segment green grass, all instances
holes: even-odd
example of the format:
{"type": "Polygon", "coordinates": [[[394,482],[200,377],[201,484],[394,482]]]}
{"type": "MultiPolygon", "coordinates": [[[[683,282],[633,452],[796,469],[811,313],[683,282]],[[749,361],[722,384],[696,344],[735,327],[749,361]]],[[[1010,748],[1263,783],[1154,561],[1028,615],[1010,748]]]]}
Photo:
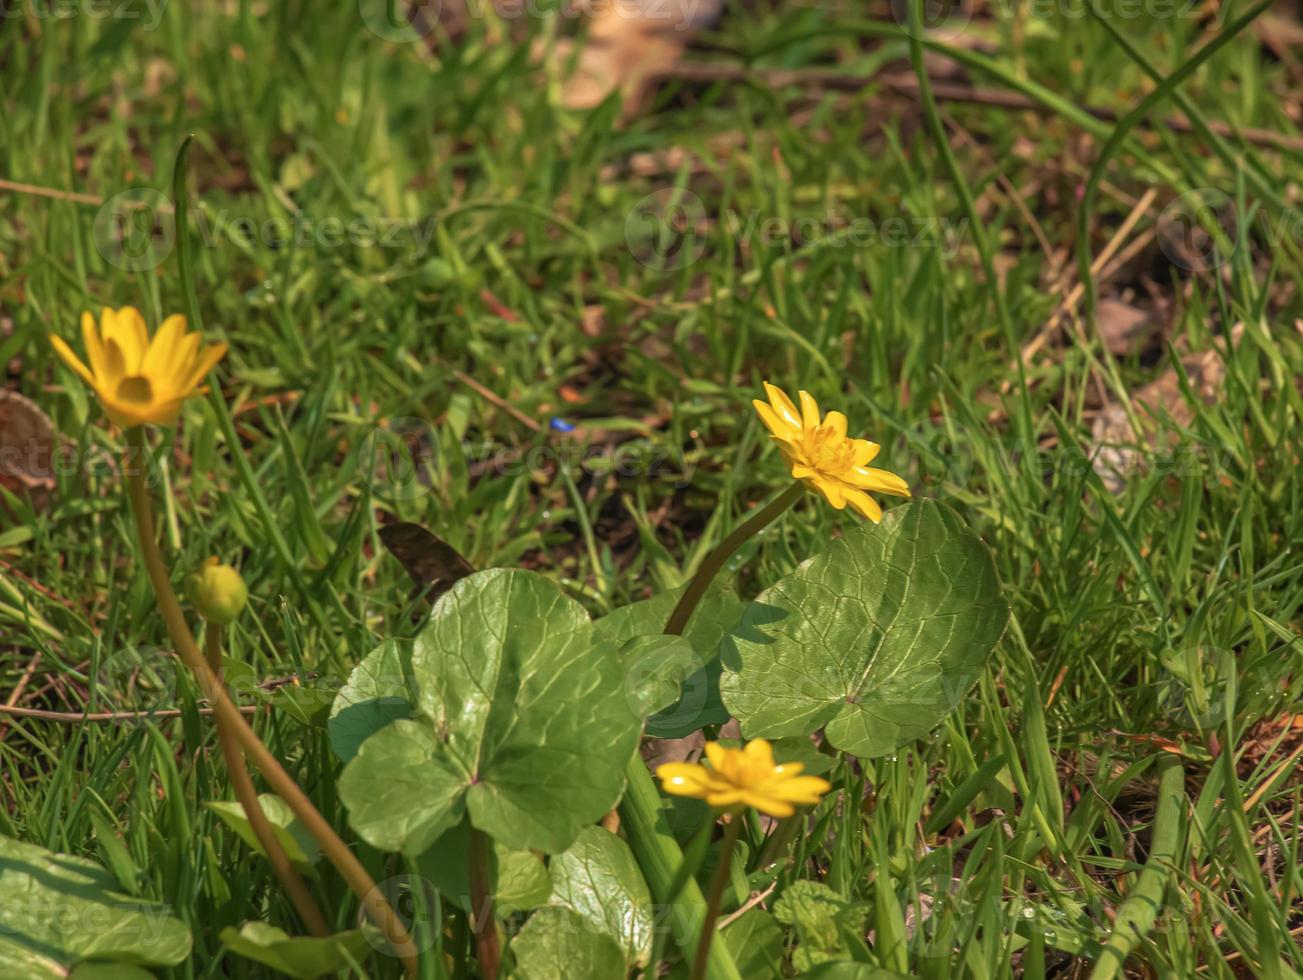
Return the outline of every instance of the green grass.
{"type": "MultiPolygon", "coordinates": [[[[931,739],[860,767],[840,762],[833,780],[866,803],[842,808],[800,839],[789,879],[817,867],[835,889],[869,903],[881,963],[920,976],[1086,975],[1127,896],[1152,893],[1162,903],[1127,967],[1138,975],[1287,977],[1303,971],[1298,731],[1281,727],[1303,698],[1300,413],[1303,219],[1290,201],[1303,173],[1300,153],[1139,125],[1123,139],[1082,219],[1076,199],[1115,124],[1082,114],[1088,105],[1125,117],[1154,86],[1147,73],[1096,18],[998,6],[962,34],[973,83],[1045,102],[1045,113],[942,101],[961,193],[916,106],[869,81],[861,91],[767,86],[754,79],[660,86],[650,108],[620,127],[614,104],[586,114],[558,109],[557,84],[529,46],[568,34],[571,22],[472,20],[465,36],[434,46],[385,43],[365,28],[354,5],[166,5],[158,22],[85,16],[9,20],[0,36],[0,177],[106,199],[135,186],[168,193],[177,147],[190,132],[198,297],[209,333],[232,344],[221,373],[240,444],[226,442],[213,404],[192,402],[170,443],[160,514],[178,571],[215,553],[240,564],[254,597],[230,651],[263,679],[309,670],[327,687],[387,634],[410,631],[407,581],[375,537],[381,514],[425,523],[481,566],[523,564],[554,576],[596,614],[680,581],[716,540],[786,479],[748,404],[763,378],[809,390],[884,445],[884,463],[958,509],[991,546],[1016,619],[978,688],[931,739]],[[1237,207],[1236,250],[1216,271],[1185,270],[1151,242],[1098,296],[1126,287],[1162,300],[1163,338],[1138,357],[1106,354],[1090,319],[1028,364],[1024,389],[1009,364],[1059,304],[1058,270],[1075,268],[1080,218],[1091,260],[1150,187],[1158,196],[1134,236],[1181,194],[1213,187],[1237,207]],[[1099,392],[1136,391],[1188,350],[1221,352],[1226,375],[1209,404],[1187,394],[1188,420],[1165,419],[1162,442],[1117,492],[1088,463],[1099,392]],[[689,190],[705,218],[684,262],[657,263],[627,241],[645,197],[669,187],[689,190]],[[832,212],[846,219],[905,219],[905,240],[854,243],[843,233],[799,246],[763,230],[832,212]],[[395,430],[417,447],[418,473],[377,470],[395,430]],[[333,244],[330,222],[371,221],[394,242],[333,244]],[[308,240],[272,248],[261,229],[293,208],[308,240]],[[644,460],[622,475],[583,462],[587,442],[644,460]],[[986,277],[963,199],[973,196],[999,285],[986,277]],[[1143,872],[1156,838],[1176,834],[1178,862],[1143,872]],[[1184,792],[1160,792],[1160,773],[1180,757],[1184,792]],[[1047,256],[1009,188],[1020,189],[1052,252],[1047,256]],[[455,375],[462,372],[519,411],[511,414],[455,375]],[[251,495],[236,463],[242,456],[265,501],[251,495]],[[555,415],[578,424],[568,436],[548,428],[555,415]]],[[[183,705],[181,721],[96,725],[11,718],[0,746],[0,832],[104,861],[132,891],[169,902],[195,929],[195,955],[174,977],[261,975],[219,949],[218,929],[251,917],[295,923],[265,866],[200,804],[229,795],[211,731],[194,711],[190,684],[165,665],[157,685],[124,702],[117,683],[136,648],[167,647],[133,548],[111,430],[44,341],[50,330],[72,338],[81,309],[138,304],[152,323],[183,305],[175,252],[158,268],[116,269],[96,248],[95,203],[5,190],[0,204],[0,366],[17,359],[11,382],[51,414],[75,457],[48,512],[0,511],[0,691],[35,666],[18,704],[64,711],[183,705]]],[[[835,68],[845,76],[908,71],[909,46],[884,6],[865,14],[761,2],[728,12],[689,56],[759,69],[835,68]]],[[[1248,31],[1203,64],[1157,112],[1300,136],[1284,109],[1293,80],[1248,31]]],[[[731,565],[746,596],[785,573],[852,519],[806,500],[731,565]]],[[[283,709],[259,717],[259,731],[339,828],[347,828],[324,730],[283,709]]],[[[1208,24],[1152,12],[1111,24],[1166,77],[1195,56],[1208,24]]],[[[341,881],[325,872],[317,891],[342,927],[355,910],[341,881]]],[[[404,870],[361,848],[377,880],[404,870]]]]}

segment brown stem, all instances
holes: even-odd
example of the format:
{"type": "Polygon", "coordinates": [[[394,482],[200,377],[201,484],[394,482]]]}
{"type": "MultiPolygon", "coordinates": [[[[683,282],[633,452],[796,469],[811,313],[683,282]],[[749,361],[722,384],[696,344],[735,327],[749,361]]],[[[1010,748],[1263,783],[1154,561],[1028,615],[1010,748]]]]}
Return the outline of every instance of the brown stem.
{"type": "Polygon", "coordinates": [[[158,547],[149,492],[145,480],[145,435],[140,426],[127,429],[127,449],[124,465],[142,559],[151,582],[159,611],[178,655],[195,677],[202,694],[210,701],[216,717],[237,739],[243,752],[292,811],[358,897],[369,918],[380,929],[413,978],[420,968],[415,946],[402,922],[357,858],[258,737],[214,675],[196,643],[170,582],[169,572],[158,547]]]}
{"type": "Polygon", "coordinates": [[[734,811],[726,828],[711,880],[709,892],[706,898],[707,906],[691,973],[691,980],[703,980],[706,974],[706,968],[719,914],[723,893],[731,875],[731,859],[733,850],[744,821],[744,814],[734,811]]]}
{"type": "Polygon", "coordinates": [[[670,635],[681,635],[695,609],[706,593],[717,573],[742,544],[770,523],[799,499],[804,491],[804,485],[797,480],[785,492],[757,511],[749,518],[727,535],[721,543],[707,555],[672,612],[663,632],[670,635]]]}
{"type": "Polygon", "coordinates": [[[489,841],[486,834],[472,826],[470,830],[469,869],[472,908],[471,914],[477,947],[477,955],[484,980],[496,980],[499,970],[501,956],[497,936],[493,898],[489,881],[489,841]]]}
{"type": "MultiPolygon", "coordinates": [[[[302,878],[293,866],[262,807],[236,737],[219,718],[216,725],[219,742],[233,791],[244,812],[252,830],[283,889],[313,936],[328,937],[332,932],[320,909],[302,878]]],[[[214,623],[205,626],[205,642],[208,665],[220,683],[222,676],[221,630],[214,623]]]]}

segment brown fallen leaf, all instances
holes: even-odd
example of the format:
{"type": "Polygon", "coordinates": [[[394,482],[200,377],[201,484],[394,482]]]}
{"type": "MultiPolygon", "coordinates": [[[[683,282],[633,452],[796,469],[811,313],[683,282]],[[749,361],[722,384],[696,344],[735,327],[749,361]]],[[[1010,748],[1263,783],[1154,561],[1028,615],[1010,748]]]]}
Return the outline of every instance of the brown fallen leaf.
{"type": "Polygon", "coordinates": [[[449,544],[419,525],[407,521],[381,527],[379,534],[382,543],[404,567],[416,585],[416,591],[432,603],[449,590],[457,581],[474,573],[476,569],[449,544]]]}
{"type": "MultiPolygon", "coordinates": [[[[666,763],[696,761],[703,753],[706,740],[702,732],[698,731],[684,737],[663,739],[649,737],[644,739],[640,750],[642,758],[650,770],[654,771],[660,765],[666,763]]],[[[725,739],[741,739],[740,723],[735,719],[731,719],[719,729],[718,738],[725,739]]]]}
{"type": "MultiPolygon", "coordinates": [[[[1132,393],[1131,402],[1142,431],[1135,432],[1123,406],[1115,402],[1104,407],[1092,426],[1092,465],[1110,492],[1118,493],[1124,488],[1130,476],[1142,467],[1146,450],[1164,449],[1168,438],[1165,418],[1182,427],[1188,427],[1194,419],[1194,407],[1186,400],[1176,371],[1169,367],[1156,379],[1132,393]]],[[[1193,393],[1206,404],[1212,404],[1219,395],[1225,376],[1225,365],[1218,351],[1210,350],[1181,357],[1181,363],[1193,393]]],[[[1239,323],[1231,333],[1231,343],[1233,348],[1242,336],[1243,326],[1239,323]]]]}
{"type": "Polygon", "coordinates": [[[1157,325],[1151,315],[1144,310],[1117,299],[1107,298],[1097,303],[1096,320],[1100,336],[1108,350],[1117,357],[1135,354],[1145,348],[1156,332],[1157,325]]]}
{"type": "MultiPolygon", "coordinates": [[[[567,108],[586,109],[599,105],[614,91],[619,90],[623,96],[625,117],[634,115],[644,107],[656,77],[679,60],[694,33],[718,14],[722,7],[722,0],[630,0],[623,3],[603,4],[591,23],[586,44],[578,53],[573,71],[564,82],[562,98],[567,108]]],[[[563,45],[556,45],[557,64],[568,63],[572,49],[563,45]]]]}
{"type": "Polygon", "coordinates": [[[52,423],[48,416],[30,400],[14,391],[0,388],[0,486],[18,495],[28,497],[37,510],[48,507],[56,485],[53,466],[55,435],[52,423]]]}

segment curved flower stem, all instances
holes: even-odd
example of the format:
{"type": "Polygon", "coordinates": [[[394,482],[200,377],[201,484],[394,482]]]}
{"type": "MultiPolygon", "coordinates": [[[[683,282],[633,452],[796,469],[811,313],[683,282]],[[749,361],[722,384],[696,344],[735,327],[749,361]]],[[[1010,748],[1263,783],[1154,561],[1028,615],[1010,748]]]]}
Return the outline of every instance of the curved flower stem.
{"type": "Polygon", "coordinates": [[[158,608],[178,655],[195,677],[204,696],[210,701],[216,719],[232,733],[246,757],[258,768],[273,791],[285,801],[359,899],[370,920],[382,931],[412,977],[420,971],[415,946],[407,931],[364,867],[254,732],[214,674],[197,645],[170,582],[169,571],[158,547],[149,491],[145,479],[145,435],[140,425],[127,429],[127,446],[124,461],[128,488],[142,559],[153,588],[158,608]]]}
{"type": "Polygon", "coordinates": [[[706,898],[707,905],[691,973],[691,980],[703,980],[706,974],[706,968],[719,914],[722,897],[731,875],[731,861],[733,849],[745,820],[744,813],[734,811],[726,828],[711,880],[709,892],[706,898]]]}
{"type": "Polygon", "coordinates": [[[477,955],[484,980],[496,980],[501,958],[496,929],[494,906],[489,880],[490,843],[486,834],[472,826],[469,835],[469,873],[471,893],[471,914],[477,949],[477,955]]]}
{"type": "MultiPolygon", "coordinates": [[[[311,933],[319,938],[329,936],[331,931],[320,909],[299,873],[295,870],[262,808],[235,734],[219,719],[216,726],[220,745],[234,793],[280,884],[311,933]]],[[[205,650],[209,666],[220,683],[222,675],[221,629],[210,621],[205,628],[205,650]]]]}
{"type": "MultiPolygon", "coordinates": [[[[676,943],[686,953],[691,947],[691,937],[696,934],[698,955],[707,957],[700,967],[716,980],[739,980],[739,973],[726,945],[712,945],[708,939],[714,923],[695,880],[680,881],[684,858],[661,808],[661,797],[641,756],[635,756],[626,769],[627,789],[618,809],[622,823],[626,827],[630,846],[657,902],[672,903],[685,931],[684,937],[676,936],[676,943]]],[[[743,543],[777,518],[801,497],[806,488],[798,481],[732,531],[708,554],[671,613],[663,633],[680,636],[718,572],[743,543]]]]}
{"type": "MultiPolygon", "coordinates": [[[[699,929],[706,916],[706,902],[695,879],[690,875],[681,881],[679,873],[685,859],[670,827],[662,805],[662,798],[641,756],[637,754],[626,769],[628,784],[619,808],[622,826],[627,829],[628,841],[655,901],[670,908],[671,939],[686,956],[692,951],[701,934],[699,929]]],[[[726,943],[710,946],[708,976],[714,980],[742,980],[726,943]]]]}
{"type": "Polygon", "coordinates": [[[732,531],[706,557],[671,613],[663,632],[670,635],[680,635],[718,572],[739,547],[778,517],[800,498],[805,489],[801,481],[795,481],[787,490],[755,513],[732,531]]]}

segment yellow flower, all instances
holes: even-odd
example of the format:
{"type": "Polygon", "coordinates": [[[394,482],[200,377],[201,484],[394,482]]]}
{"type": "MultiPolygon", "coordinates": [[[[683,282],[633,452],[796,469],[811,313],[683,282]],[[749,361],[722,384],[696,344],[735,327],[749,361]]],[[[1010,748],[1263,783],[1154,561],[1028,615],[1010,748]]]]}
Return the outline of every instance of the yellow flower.
{"type": "Polygon", "coordinates": [[[147,423],[168,424],[176,420],[183,399],[207,390],[197,386],[228,350],[224,343],[201,348],[201,335],[187,332],[185,317],[176,314],[166,319],[151,341],[142,314],[132,306],[115,310],[103,308],[98,329],[91,313],[82,313],[81,326],[90,368],[85,365],[62,339],[52,334],[49,339],[62,360],[96,391],[112,421],[125,427],[147,423]]]}
{"type": "Polygon", "coordinates": [[[716,807],[749,806],[775,817],[787,817],[795,812],[794,805],[817,803],[832,786],[822,778],[800,774],[803,768],[801,763],[775,764],[771,746],[765,739],[754,739],[741,749],[726,748],[715,742],[706,742],[705,751],[711,766],[683,763],[667,763],[658,767],[657,774],[666,792],[676,795],[699,798],[716,807]]]}
{"type": "Polygon", "coordinates": [[[231,566],[222,564],[217,557],[210,557],[200,568],[187,578],[187,593],[202,618],[217,625],[228,625],[239,616],[247,601],[248,595],[247,587],[238,571],[231,566]]]}
{"type": "Polygon", "coordinates": [[[800,413],[784,391],[764,381],[769,403],[754,399],[753,405],[790,467],[792,476],[823,495],[834,508],[841,510],[847,506],[876,523],[882,519],[882,509],[867,491],[910,497],[906,481],[891,472],[866,466],[878,455],[881,446],[868,440],[847,437],[847,416],[835,410],[822,417],[815,399],[805,391],[799,391],[800,413]]]}

